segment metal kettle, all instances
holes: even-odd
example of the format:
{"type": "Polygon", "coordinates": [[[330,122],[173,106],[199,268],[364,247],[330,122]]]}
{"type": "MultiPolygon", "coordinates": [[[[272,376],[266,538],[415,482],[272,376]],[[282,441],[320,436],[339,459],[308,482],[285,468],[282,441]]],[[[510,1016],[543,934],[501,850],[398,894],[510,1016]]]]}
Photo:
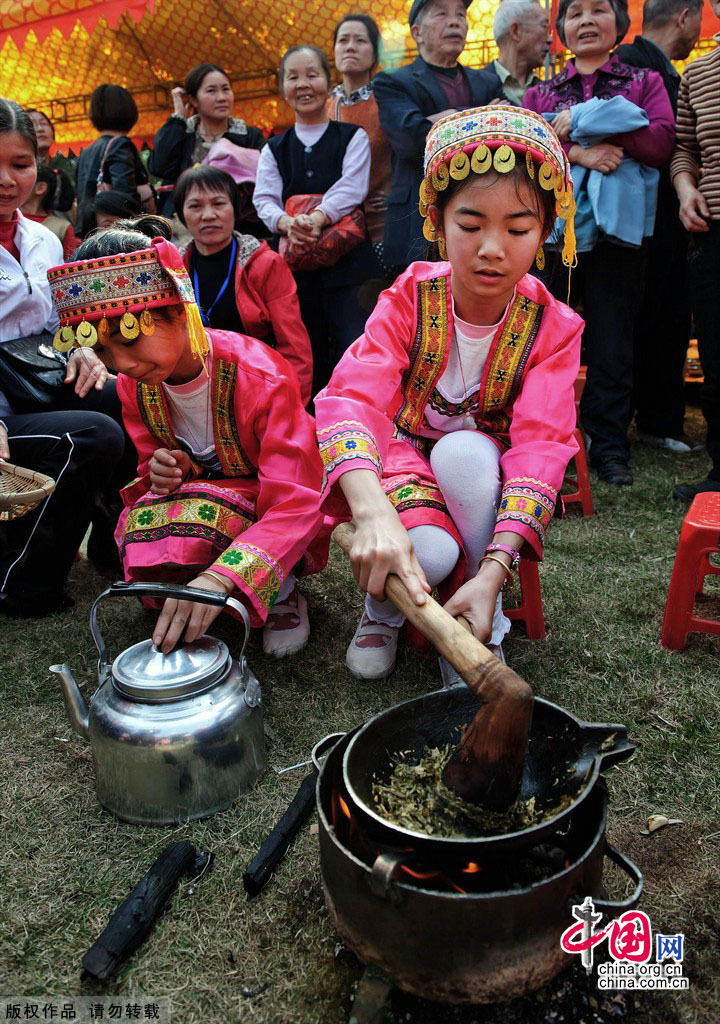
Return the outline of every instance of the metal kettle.
{"type": "Polygon", "coordinates": [[[163,825],[205,817],[229,806],[265,768],[266,758],[260,685],[249,669],[244,654],[249,632],[249,619],[243,604],[231,597],[201,589],[160,584],[119,582],[112,585],[95,600],[91,612],[91,630],[98,652],[98,688],[87,707],[68,665],[53,665],[49,669],[60,677],[67,714],[74,730],[91,742],[98,800],[117,817],[133,823],[163,825]],[[232,658],[225,643],[207,635],[178,647],[165,656],[149,639],[129,647],[109,665],[105,642],[98,624],[98,607],[102,599],[119,596],[174,598],[234,609],[244,621],[244,639],[238,660],[232,658]]]}

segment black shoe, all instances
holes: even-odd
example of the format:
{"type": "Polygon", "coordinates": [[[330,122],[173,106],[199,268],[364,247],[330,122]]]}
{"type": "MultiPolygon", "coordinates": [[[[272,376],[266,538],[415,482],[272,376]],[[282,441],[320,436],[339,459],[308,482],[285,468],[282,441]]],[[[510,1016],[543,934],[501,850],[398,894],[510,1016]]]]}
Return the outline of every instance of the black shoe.
{"type": "Polygon", "coordinates": [[[101,573],[108,574],[119,580],[123,578],[123,572],[118,549],[113,537],[112,530],[103,529],[95,523],[89,535],[87,546],[87,558],[101,573]]]}
{"type": "Polygon", "coordinates": [[[593,466],[599,478],[604,481],[617,486],[623,486],[632,485],[634,481],[633,475],[627,462],[618,457],[610,457],[598,462],[593,466]]]}
{"type": "Polygon", "coordinates": [[[87,546],[87,559],[100,573],[110,576],[117,580],[123,579],[123,570],[118,551],[116,545],[111,548],[102,548],[99,546],[91,546],[92,533],[87,546]]]}
{"type": "Polygon", "coordinates": [[[12,618],[30,618],[37,619],[46,617],[53,614],[65,612],[75,606],[75,601],[64,592],[59,595],[32,599],[9,595],[0,601],[0,613],[12,618]]]}
{"type": "Polygon", "coordinates": [[[720,492],[720,480],[716,480],[711,478],[708,478],[696,484],[686,483],[677,485],[672,494],[677,498],[684,501],[691,502],[699,493],[716,492],[720,492]]]}

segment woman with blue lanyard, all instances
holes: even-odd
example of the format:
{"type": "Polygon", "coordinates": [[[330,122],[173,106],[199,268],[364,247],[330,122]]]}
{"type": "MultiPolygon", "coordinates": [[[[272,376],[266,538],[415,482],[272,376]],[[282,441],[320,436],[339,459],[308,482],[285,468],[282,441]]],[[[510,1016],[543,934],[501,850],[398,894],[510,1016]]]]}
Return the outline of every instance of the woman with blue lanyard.
{"type": "Polygon", "coordinates": [[[310,340],[301,317],[294,278],[285,261],[264,242],[235,230],[240,199],[238,188],[232,177],[224,171],[202,164],[185,171],[178,180],[174,194],[177,214],[191,234],[192,240],[183,253],[184,262],[190,274],[205,326],[252,336],[267,343],[286,359],[296,376],[304,406],[310,401],[313,367],[310,340]]]}

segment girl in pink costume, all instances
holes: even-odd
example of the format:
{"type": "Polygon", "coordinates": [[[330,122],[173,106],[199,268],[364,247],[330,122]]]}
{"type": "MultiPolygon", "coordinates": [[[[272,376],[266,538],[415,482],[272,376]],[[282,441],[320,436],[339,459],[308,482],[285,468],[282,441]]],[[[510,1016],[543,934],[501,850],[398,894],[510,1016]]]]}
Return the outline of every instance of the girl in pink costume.
{"type": "Polygon", "coordinates": [[[351,561],[357,581],[368,594],[363,615],[346,655],[349,670],[362,678],[380,678],[392,670],[402,617],[383,595],[387,573],[398,573],[419,605],[433,586],[439,585],[449,613],[466,616],[479,640],[499,646],[510,625],[502,613],[500,591],[516,569],[520,556],[541,559],[545,531],[555,512],[567,464],[576,450],[573,382],[578,372],[582,320],[528,273],[558,215],[565,220],[563,261],[574,263],[573,200],[568,163],[555,133],[539,115],[507,107],[484,107],[438,120],[428,135],[420,207],[427,239],[437,241],[442,262],[414,262],[382,296],[362,335],[346,353],[314,403],[324,471],[325,510],[356,525],[351,561]]]}
{"type": "MultiPolygon", "coordinates": [[[[61,326],[54,341],[58,348],[90,345],[117,375],[125,425],[138,451],[140,477],[122,493],[126,504],[116,534],[127,580],[179,583],[237,596],[246,604],[252,625],[264,625],[264,651],[280,657],[301,649],[310,637],[306,601],[296,588],[295,573],[317,572],[326,561],[328,541],[320,508],[321,465],[311,418],[303,409],[296,377],[284,359],[263,343],[244,335],[203,328],[190,281],[178,250],[159,234],[169,223],[153,217],[121,223],[86,240],[76,254],[81,259],[49,270],[48,275],[61,326]]],[[[190,642],[205,632],[219,610],[205,605],[167,599],[153,632],[154,643],[167,653],[184,633],[190,642]]]]}

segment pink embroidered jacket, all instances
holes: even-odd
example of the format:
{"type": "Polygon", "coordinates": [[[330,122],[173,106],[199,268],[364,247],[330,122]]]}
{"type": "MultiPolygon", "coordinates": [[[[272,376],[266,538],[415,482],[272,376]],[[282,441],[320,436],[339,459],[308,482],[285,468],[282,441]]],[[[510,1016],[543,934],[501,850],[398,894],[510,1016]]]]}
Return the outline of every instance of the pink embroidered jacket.
{"type": "MultiPolygon", "coordinates": [[[[231,580],[249,600],[252,625],[261,625],[288,573],[305,557],[303,573],[318,572],[325,563],[330,536],[317,537],[323,523],[320,492],[322,470],[312,418],[302,407],[295,380],[290,377],[285,360],[265,344],[248,336],[209,330],[213,353],[211,394],[215,448],[223,470],[223,479],[214,482],[224,487],[244,488],[253,498],[257,520],[234,539],[211,567],[231,580]]],[[[145,385],[120,373],[117,386],[122,403],[124,424],[139,454],[139,478],[121,492],[126,505],[135,505],[149,490],[149,461],[156,448],[180,448],[174,434],[162,385],[145,385]]],[[[201,468],[193,463],[193,478],[201,477],[201,468]]]]}
{"type": "MultiPolygon", "coordinates": [[[[537,556],[541,557],[545,531],[553,514],[568,462],[578,448],[574,436],[576,421],[573,385],[578,371],[583,320],[568,307],[555,300],[540,281],[527,274],[521,281],[488,353],[474,415],[478,429],[492,437],[501,449],[503,487],[495,531],[512,530],[524,537],[537,556]]],[[[381,476],[391,438],[399,437],[426,453],[431,443],[421,436],[425,408],[446,366],[453,329],[449,263],[415,262],[382,294],[362,336],[345,352],[328,385],[315,399],[316,421],[324,470],[323,489],[327,508],[337,507],[333,493],[341,474],[351,469],[371,467],[381,476]]]]}

